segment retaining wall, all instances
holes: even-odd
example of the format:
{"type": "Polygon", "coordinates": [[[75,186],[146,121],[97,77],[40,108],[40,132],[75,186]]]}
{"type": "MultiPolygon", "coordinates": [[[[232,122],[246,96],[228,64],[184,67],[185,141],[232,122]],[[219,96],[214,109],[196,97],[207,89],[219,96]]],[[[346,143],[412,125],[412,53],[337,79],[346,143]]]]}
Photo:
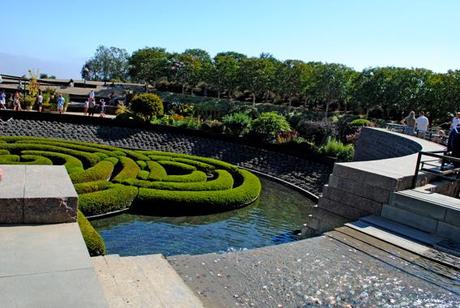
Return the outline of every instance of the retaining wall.
{"type": "MultiPolygon", "coordinates": [[[[434,151],[443,150],[444,146],[415,137],[392,132],[383,129],[373,128],[363,128],[356,147],[354,162],[346,163],[336,163],[330,176],[328,184],[324,186],[322,195],[318,202],[318,206],[352,220],[372,214],[380,215],[383,205],[388,203],[392,192],[410,188],[414,174],[419,151],[434,151]]],[[[426,181],[427,176],[421,174],[418,181],[426,181]]]]}

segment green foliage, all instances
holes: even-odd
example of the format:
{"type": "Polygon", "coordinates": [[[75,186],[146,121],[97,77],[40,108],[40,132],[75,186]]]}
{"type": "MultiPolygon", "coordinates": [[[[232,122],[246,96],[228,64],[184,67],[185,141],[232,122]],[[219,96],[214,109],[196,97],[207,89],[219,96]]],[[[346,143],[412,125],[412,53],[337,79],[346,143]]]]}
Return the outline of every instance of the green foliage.
{"type": "Polygon", "coordinates": [[[96,231],[81,211],[77,211],[77,221],[79,225],[81,232],[89,253],[91,256],[95,256],[104,255],[106,251],[105,245],[103,240],[99,233],[96,231]]]}
{"type": "Polygon", "coordinates": [[[96,181],[101,180],[106,180],[110,179],[110,177],[114,169],[114,164],[109,161],[101,161],[94,166],[83,171],[79,173],[74,173],[70,176],[73,183],[79,183],[96,181]]]}
{"type": "Polygon", "coordinates": [[[229,114],[223,117],[222,120],[223,123],[227,132],[235,135],[240,136],[247,134],[250,130],[252,121],[251,117],[247,114],[246,113],[238,112],[239,113],[235,113],[229,114]]]}
{"type": "Polygon", "coordinates": [[[110,182],[106,180],[101,180],[97,181],[81,183],[74,184],[75,189],[78,194],[82,194],[103,190],[108,188],[113,184],[110,182]]]}
{"type": "Polygon", "coordinates": [[[138,188],[131,186],[127,186],[119,184],[113,184],[102,190],[81,194],[79,197],[79,209],[86,215],[96,215],[129,208],[136,197],[138,192],[138,188]]]}
{"type": "Polygon", "coordinates": [[[113,179],[114,182],[121,182],[124,180],[131,178],[136,178],[139,171],[140,171],[140,167],[131,159],[127,157],[120,157],[120,162],[122,166],[121,170],[113,179]]]}
{"type": "Polygon", "coordinates": [[[138,94],[133,97],[130,103],[130,110],[135,114],[145,120],[151,120],[153,116],[158,116],[163,115],[164,111],[163,106],[163,102],[159,96],[151,93],[141,93],[143,94],[138,94]]]}
{"type": "Polygon", "coordinates": [[[356,119],[352,121],[351,120],[350,125],[357,127],[369,126],[373,126],[373,123],[370,121],[366,119],[356,119]]]}
{"type": "Polygon", "coordinates": [[[126,50],[114,47],[106,47],[101,45],[97,49],[93,58],[89,59],[83,66],[81,72],[82,78],[88,80],[101,80],[105,81],[116,80],[126,80],[128,76],[128,61],[129,55],[126,50]]]}
{"type": "Polygon", "coordinates": [[[287,132],[291,130],[291,128],[285,117],[275,112],[264,112],[257,118],[252,122],[252,132],[261,137],[268,142],[274,142],[278,134],[282,132],[287,132]]]}
{"type": "Polygon", "coordinates": [[[336,157],[341,161],[350,161],[353,159],[354,153],[354,146],[351,144],[344,144],[340,141],[337,140],[333,138],[328,138],[327,142],[319,148],[320,153],[321,153],[327,156],[336,157]]]}
{"type": "Polygon", "coordinates": [[[165,210],[176,209],[180,208],[184,212],[190,212],[194,213],[223,211],[237,208],[255,201],[259,195],[261,190],[261,184],[258,178],[246,170],[239,170],[238,174],[242,180],[242,184],[232,189],[213,191],[176,191],[173,195],[169,191],[147,188],[140,188],[139,193],[137,206],[147,211],[151,211],[155,212],[165,210]]]}

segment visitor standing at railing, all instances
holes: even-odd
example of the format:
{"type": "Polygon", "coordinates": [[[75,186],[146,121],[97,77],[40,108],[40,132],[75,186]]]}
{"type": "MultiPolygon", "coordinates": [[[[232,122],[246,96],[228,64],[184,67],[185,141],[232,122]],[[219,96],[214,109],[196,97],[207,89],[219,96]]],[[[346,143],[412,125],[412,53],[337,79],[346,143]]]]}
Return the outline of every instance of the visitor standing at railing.
{"type": "Polygon", "coordinates": [[[405,124],[404,131],[404,133],[410,135],[414,135],[416,124],[416,122],[415,111],[411,111],[408,116],[401,120],[401,124],[405,124]]]}
{"type": "Polygon", "coordinates": [[[457,112],[455,118],[454,116],[451,123],[450,130],[451,130],[455,129],[460,123],[460,112],[457,112]]]}
{"type": "Polygon", "coordinates": [[[427,117],[425,115],[424,111],[420,111],[419,117],[416,120],[416,126],[417,136],[424,139],[429,126],[429,121],[427,117]]]}
{"type": "MultiPolygon", "coordinates": [[[[447,150],[451,152],[451,156],[455,157],[460,158],[460,122],[458,125],[451,130],[448,141],[447,150]]],[[[453,162],[453,163],[456,168],[460,167],[460,163],[458,162],[453,162]]]]}
{"type": "Polygon", "coordinates": [[[57,109],[60,115],[61,114],[62,114],[64,106],[65,100],[63,96],[61,95],[60,94],[57,100],[57,109]]]}

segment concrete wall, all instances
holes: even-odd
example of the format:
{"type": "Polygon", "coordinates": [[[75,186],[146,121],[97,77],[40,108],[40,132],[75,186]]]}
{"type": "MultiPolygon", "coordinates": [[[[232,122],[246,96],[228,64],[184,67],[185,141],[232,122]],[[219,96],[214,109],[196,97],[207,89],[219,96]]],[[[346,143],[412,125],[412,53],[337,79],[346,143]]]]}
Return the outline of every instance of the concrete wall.
{"type": "MultiPolygon", "coordinates": [[[[383,205],[388,203],[392,192],[410,188],[415,170],[418,150],[428,151],[443,150],[443,146],[414,137],[375,128],[363,128],[357,144],[354,162],[346,163],[336,163],[328,183],[324,186],[323,193],[318,202],[318,206],[352,220],[371,214],[380,215],[383,205]]],[[[421,182],[426,181],[426,177],[422,174],[418,180],[421,182]]]]}
{"type": "Polygon", "coordinates": [[[354,161],[363,161],[384,159],[404,156],[416,153],[422,150],[422,144],[415,140],[407,138],[407,136],[398,134],[388,133],[388,131],[375,129],[364,128],[356,145],[354,161]]]}

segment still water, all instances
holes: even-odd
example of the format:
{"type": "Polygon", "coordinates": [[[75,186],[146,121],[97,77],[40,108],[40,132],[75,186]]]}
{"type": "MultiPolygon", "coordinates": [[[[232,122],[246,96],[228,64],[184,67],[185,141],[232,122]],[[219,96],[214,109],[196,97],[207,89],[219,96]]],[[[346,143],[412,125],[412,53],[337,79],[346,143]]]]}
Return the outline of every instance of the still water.
{"type": "Polygon", "coordinates": [[[185,254],[200,254],[212,252],[223,252],[233,250],[247,249],[289,242],[296,240],[294,230],[299,230],[308,216],[314,209],[313,202],[300,193],[285,186],[261,177],[263,188],[260,198],[253,204],[242,209],[216,214],[201,216],[169,217],[160,217],[130,214],[125,214],[92,221],[94,226],[105,240],[108,254],[118,254],[123,256],[161,253],[166,256],[185,254]]]}

